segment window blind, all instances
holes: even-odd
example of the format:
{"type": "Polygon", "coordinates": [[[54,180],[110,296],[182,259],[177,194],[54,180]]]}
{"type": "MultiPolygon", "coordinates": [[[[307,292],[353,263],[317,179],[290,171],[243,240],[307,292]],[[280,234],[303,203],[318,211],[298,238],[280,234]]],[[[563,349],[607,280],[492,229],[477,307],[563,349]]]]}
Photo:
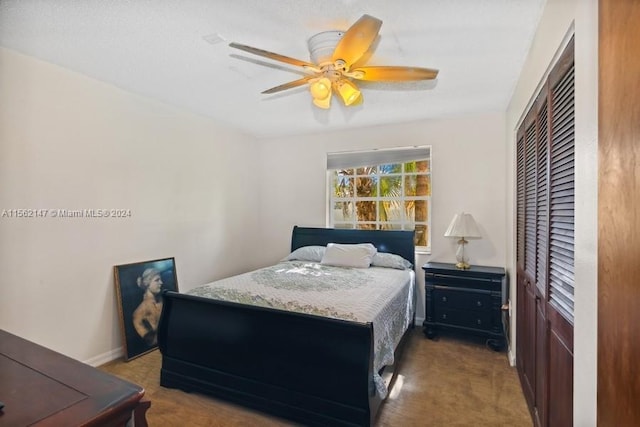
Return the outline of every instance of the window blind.
{"type": "Polygon", "coordinates": [[[401,163],[410,162],[419,159],[430,158],[430,146],[422,146],[420,147],[410,147],[364,151],[336,152],[327,154],[327,170],[345,169],[364,166],[401,163]]]}

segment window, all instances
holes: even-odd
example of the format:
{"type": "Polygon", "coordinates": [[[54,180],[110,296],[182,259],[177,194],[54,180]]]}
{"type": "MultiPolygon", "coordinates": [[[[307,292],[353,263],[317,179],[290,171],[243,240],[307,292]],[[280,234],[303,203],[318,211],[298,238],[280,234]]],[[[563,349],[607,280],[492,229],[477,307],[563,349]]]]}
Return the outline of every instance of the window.
{"type": "Polygon", "coordinates": [[[329,190],[328,213],[329,226],[337,228],[347,228],[393,230],[415,230],[415,241],[416,249],[422,251],[430,251],[431,174],[431,147],[412,147],[408,148],[361,152],[329,153],[327,163],[329,190]]]}

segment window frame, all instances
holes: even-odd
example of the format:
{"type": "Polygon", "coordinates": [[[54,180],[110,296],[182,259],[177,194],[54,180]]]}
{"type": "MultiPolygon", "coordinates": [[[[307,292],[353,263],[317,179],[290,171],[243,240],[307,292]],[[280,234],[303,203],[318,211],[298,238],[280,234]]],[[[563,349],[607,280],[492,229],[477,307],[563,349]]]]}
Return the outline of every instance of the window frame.
{"type": "MultiPolygon", "coordinates": [[[[326,226],[334,228],[341,225],[351,225],[355,229],[360,224],[373,224],[377,230],[382,223],[398,226],[392,230],[414,230],[416,225],[425,225],[427,232],[427,246],[415,246],[415,253],[430,254],[432,237],[431,219],[433,190],[432,153],[432,146],[421,146],[419,147],[408,147],[384,150],[370,150],[358,152],[346,152],[347,157],[361,153],[363,157],[369,159],[372,155],[383,160],[388,155],[388,160],[381,163],[360,165],[331,169],[327,164],[326,175],[326,226]],[[376,196],[358,197],[355,188],[351,197],[335,197],[333,184],[335,171],[342,169],[354,169],[354,174],[349,176],[354,180],[358,177],[376,177],[376,196]],[[425,200],[427,212],[426,221],[416,221],[405,217],[406,209],[401,209],[402,217],[399,221],[380,221],[380,203],[386,201],[398,201],[403,207],[407,201],[425,200]],[[406,177],[424,175],[429,176],[429,194],[425,196],[405,196],[406,177]],[[380,196],[381,177],[399,177],[400,181],[401,195],[398,197],[380,196]],[[359,221],[355,212],[355,206],[358,201],[375,201],[376,215],[375,221],[359,221]],[[354,214],[352,220],[335,222],[333,213],[335,202],[353,202],[354,214]],[[421,173],[405,171],[405,164],[419,161],[427,161],[429,166],[426,172],[421,173]],[[405,152],[411,149],[416,149],[416,157],[411,159],[404,157],[400,160],[393,160],[394,151],[405,152]],[[402,164],[402,172],[380,173],[380,165],[402,164]],[[358,174],[356,170],[368,167],[375,167],[376,172],[372,174],[358,174]],[[427,155],[417,155],[426,151],[427,155]]],[[[329,153],[328,156],[340,156],[342,153],[329,153]]]]}

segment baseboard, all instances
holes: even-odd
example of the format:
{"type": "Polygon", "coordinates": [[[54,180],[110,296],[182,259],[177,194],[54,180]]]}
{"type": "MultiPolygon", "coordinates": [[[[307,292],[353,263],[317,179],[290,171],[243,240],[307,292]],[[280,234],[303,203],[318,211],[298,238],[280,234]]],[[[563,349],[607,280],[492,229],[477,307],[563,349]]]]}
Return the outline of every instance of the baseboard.
{"type": "Polygon", "coordinates": [[[123,347],[119,347],[119,348],[109,351],[89,359],[84,361],[84,363],[94,367],[97,367],[112,361],[124,355],[124,351],[123,347]]]}

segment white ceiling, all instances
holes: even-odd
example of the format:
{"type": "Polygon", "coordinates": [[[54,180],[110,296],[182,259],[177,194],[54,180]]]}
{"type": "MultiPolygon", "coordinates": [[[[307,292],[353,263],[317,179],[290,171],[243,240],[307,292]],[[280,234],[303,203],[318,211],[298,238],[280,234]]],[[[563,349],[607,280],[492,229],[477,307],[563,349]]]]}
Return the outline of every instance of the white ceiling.
{"type": "Polygon", "coordinates": [[[129,91],[213,118],[257,137],[270,137],[454,116],[506,109],[542,11],[544,0],[213,0],[0,0],[0,45],[70,69],[129,91]],[[383,20],[379,39],[368,65],[396,65],[435,68],[441,71],[436,81],[398,84],[360,84],[365,102],[358,107],[345,107],[334,97],[331,110],[320,110],[312,105],[310,95],[305,86],[272,95],[260,95],[261,91],[301,77],[295,68],[231,48],[227,44],[233,41],[308,61],[307,39],[318,32],[330,30],[345,30],[365,13],[383,20]]]}

